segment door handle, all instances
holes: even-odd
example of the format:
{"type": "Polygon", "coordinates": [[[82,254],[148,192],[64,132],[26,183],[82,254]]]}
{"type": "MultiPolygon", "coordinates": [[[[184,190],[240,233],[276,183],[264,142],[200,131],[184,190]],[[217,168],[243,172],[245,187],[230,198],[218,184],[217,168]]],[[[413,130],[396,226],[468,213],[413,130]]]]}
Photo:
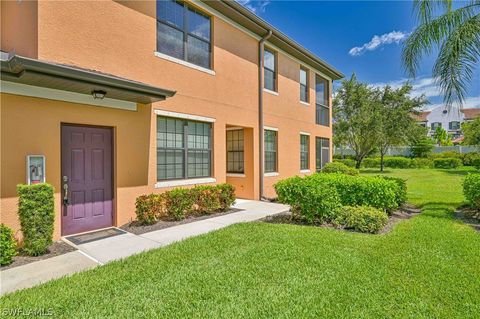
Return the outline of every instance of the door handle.
{"type": "MultiPolygon", "coordinates": [[[[68,192],[68,178],[67,176],[63,176],[63,182],[64,182],[63,186],[64,192],[63,203],[66,207],[67,206],[69,205],[68,192]]],[[[64,214],[65,216],[66,214],[66,209],[64,214]]]]}

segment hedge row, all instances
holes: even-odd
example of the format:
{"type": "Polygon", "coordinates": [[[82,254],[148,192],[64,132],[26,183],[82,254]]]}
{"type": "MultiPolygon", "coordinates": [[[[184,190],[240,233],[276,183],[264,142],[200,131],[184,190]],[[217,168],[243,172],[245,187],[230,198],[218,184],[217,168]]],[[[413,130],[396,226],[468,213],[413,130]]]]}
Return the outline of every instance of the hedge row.
{"type": "Polygon", "coordinates": [[[406,200],[406,186],[403,180],[395,178],[356,176],[341,174],[325,174],[321,173],[303,177],[294,177],[283,180],[274,185],[280,202],[290,205],[294,218],[301,219],[311,223],[332,223],[338,226],[368,232],[376,232],[384,226],[388,217],[387,213],[399,207],[406,200]],[[362,207],[357,209],[353,209],[349,207],[362,207]]]}
{"type": "MultiPolygon", "coordinates": [[[[403,157],[384,157],[384,167],[405,169],[408,168],[456,168],[462,165],[462,161],[457,158],[412,158],[414,159],[403,157]]],[[[380,158],[365,158],[362,162],[361,166],[364,168],[380,168],[380,158]]],[[[335,159],[334,162],[342,163],[350,167],[355,167],[355,161],[350,159],[335,159]]]]}
{"type": "Polygon", "coordinates": [[[233,186],[229,184],[220,184],[212,186],[199,186],[188,189],[179,188],[159,194],[141,195],[136,200],[136,211],[137,221],[142,224],[152,224],[162,219],[168,218],[180,220],[192,215],[203,215],[226,210],[232,205],[235,200],[235,190],[233,186]]]}
{"type": "Polygon", "coordinates": [[[321,172],[324,173],[341,173],[354,176],[359,175],[359,171],[356,169],[343,163],[339,162],[331,162],[327,164],[322,168],[321,172]]]}
{"type": "Polygon", "coordinates": [[[476,173],[472,174],[468,174],[465,179],[463,183],[463,192],[467,200],[471,203],[474,208],[480,209],[480,174],[476,173]]]}
{"type": "MultiPolygon", "coordinates": [[[[451,151],[447,152],[431,154],[428,158],[414,158],[399,156],[388,156],[384,158],[384,163],[385,167],[396,168],[431,168],[435,167],[435,159],[451,159],[453,158],[461,161],[459,162],[455,160],[457,167],[462,165],[467,166],[474,166],[480,170],[480,154],[472,152],[470,153],[462,153],[451,151]]],[[[369,168],[380,168],[380,157],[367,157],[362,162],[362,167],[369,168]]],[[[337,155],[334,158],[334,162],[341,162],[350,167],[355,167],[355,160],[349,156],[343,159],[337,155]]]]}

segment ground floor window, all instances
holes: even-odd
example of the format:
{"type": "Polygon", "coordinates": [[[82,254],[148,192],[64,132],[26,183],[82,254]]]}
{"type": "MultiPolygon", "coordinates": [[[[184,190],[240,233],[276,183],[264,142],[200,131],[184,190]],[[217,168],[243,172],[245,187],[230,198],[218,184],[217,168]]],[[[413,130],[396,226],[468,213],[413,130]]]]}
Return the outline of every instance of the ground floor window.
{"type": "Polygon", "coordinates": [[[271,130],[265,130],[264,137],[264,148],[265,152],[264,157],[264,167],[265,173],[277,172],[277,146],[278,140],[277,135],[277,131],[271,130]]]}
{"type": "Polygon", "coordinates": [[[316,137],[316,170],[319,171],[323,168],[326,163],[330,162],[330,152],[329,139],[327,138],[316,137]]]}
{"type": "Polygon", "coordinates": [[[305,170],[309,169],[309,136],[304,134],[300,134],[300,168],[301,170],[305,170]]]}
{"type": "Polygon", "coordinates": [[[227,144],[227,173],[244,173],[244,133],[243,129],[236,129],[232,130],[227,130],[226,136],[227,144]]]}
{"type": "Polygon", "coordinates": [[[211,153],[211,124],[207,123],[157,116],[157,181],[192,178],[211,177],[211,164],[212,160],[211,153]]]}

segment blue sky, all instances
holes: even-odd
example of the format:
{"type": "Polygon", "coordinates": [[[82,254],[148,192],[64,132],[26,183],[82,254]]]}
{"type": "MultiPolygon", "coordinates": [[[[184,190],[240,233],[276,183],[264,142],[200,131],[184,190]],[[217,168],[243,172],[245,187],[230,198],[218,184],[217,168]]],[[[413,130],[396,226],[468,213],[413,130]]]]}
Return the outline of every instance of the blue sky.
{"type": "MultiPolygon", "coordinates": [[[[354,72],[361,81],[377,85],[390,84],[394,86],[401,85],[407,78],[400,62],[402,42],[417,24],[412,13],[412,1],[286,1],[274,0],[266,1],[238,0],[271,24],[341,71],[348,77],[354,72]]],[[[432,104],[428,108],[434,107],[442,103],[442,98],[431,76],[431,72],[435,56],[433,55],[422,60],[422,65],[416,78],[411,80],[414,87],[414,95],[425,93],[432,104]]],[[[480,107],[480,71],[477,67],[475,79],[471,84],[464,107],[480,107]]]]}

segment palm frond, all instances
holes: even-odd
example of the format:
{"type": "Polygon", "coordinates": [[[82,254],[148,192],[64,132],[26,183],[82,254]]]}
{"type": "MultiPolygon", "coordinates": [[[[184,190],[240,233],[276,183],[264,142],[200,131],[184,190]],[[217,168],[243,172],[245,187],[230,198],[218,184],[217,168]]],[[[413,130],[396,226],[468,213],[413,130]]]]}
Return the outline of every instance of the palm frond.
{"type": "Polygon", "coordinates": [[[471,82],[474,71],[480,60],[480,13],[465,21],[451,32],[441,47],[439,55],[433,70],[433,74],[444,96],[444,100],[447,105],[451,105],[453,102],[457,102],[461,105],[465,98],[467,92],[468,84],[471,82]]]}
{"type": "Polygon", "coordinates": [[[416,14],[418,21],[422,24],[429,22],[433,17],[436,10],[443,10],[447,12],[451,11],[452,0],[414,0],[413,9],[416,14]]]}

